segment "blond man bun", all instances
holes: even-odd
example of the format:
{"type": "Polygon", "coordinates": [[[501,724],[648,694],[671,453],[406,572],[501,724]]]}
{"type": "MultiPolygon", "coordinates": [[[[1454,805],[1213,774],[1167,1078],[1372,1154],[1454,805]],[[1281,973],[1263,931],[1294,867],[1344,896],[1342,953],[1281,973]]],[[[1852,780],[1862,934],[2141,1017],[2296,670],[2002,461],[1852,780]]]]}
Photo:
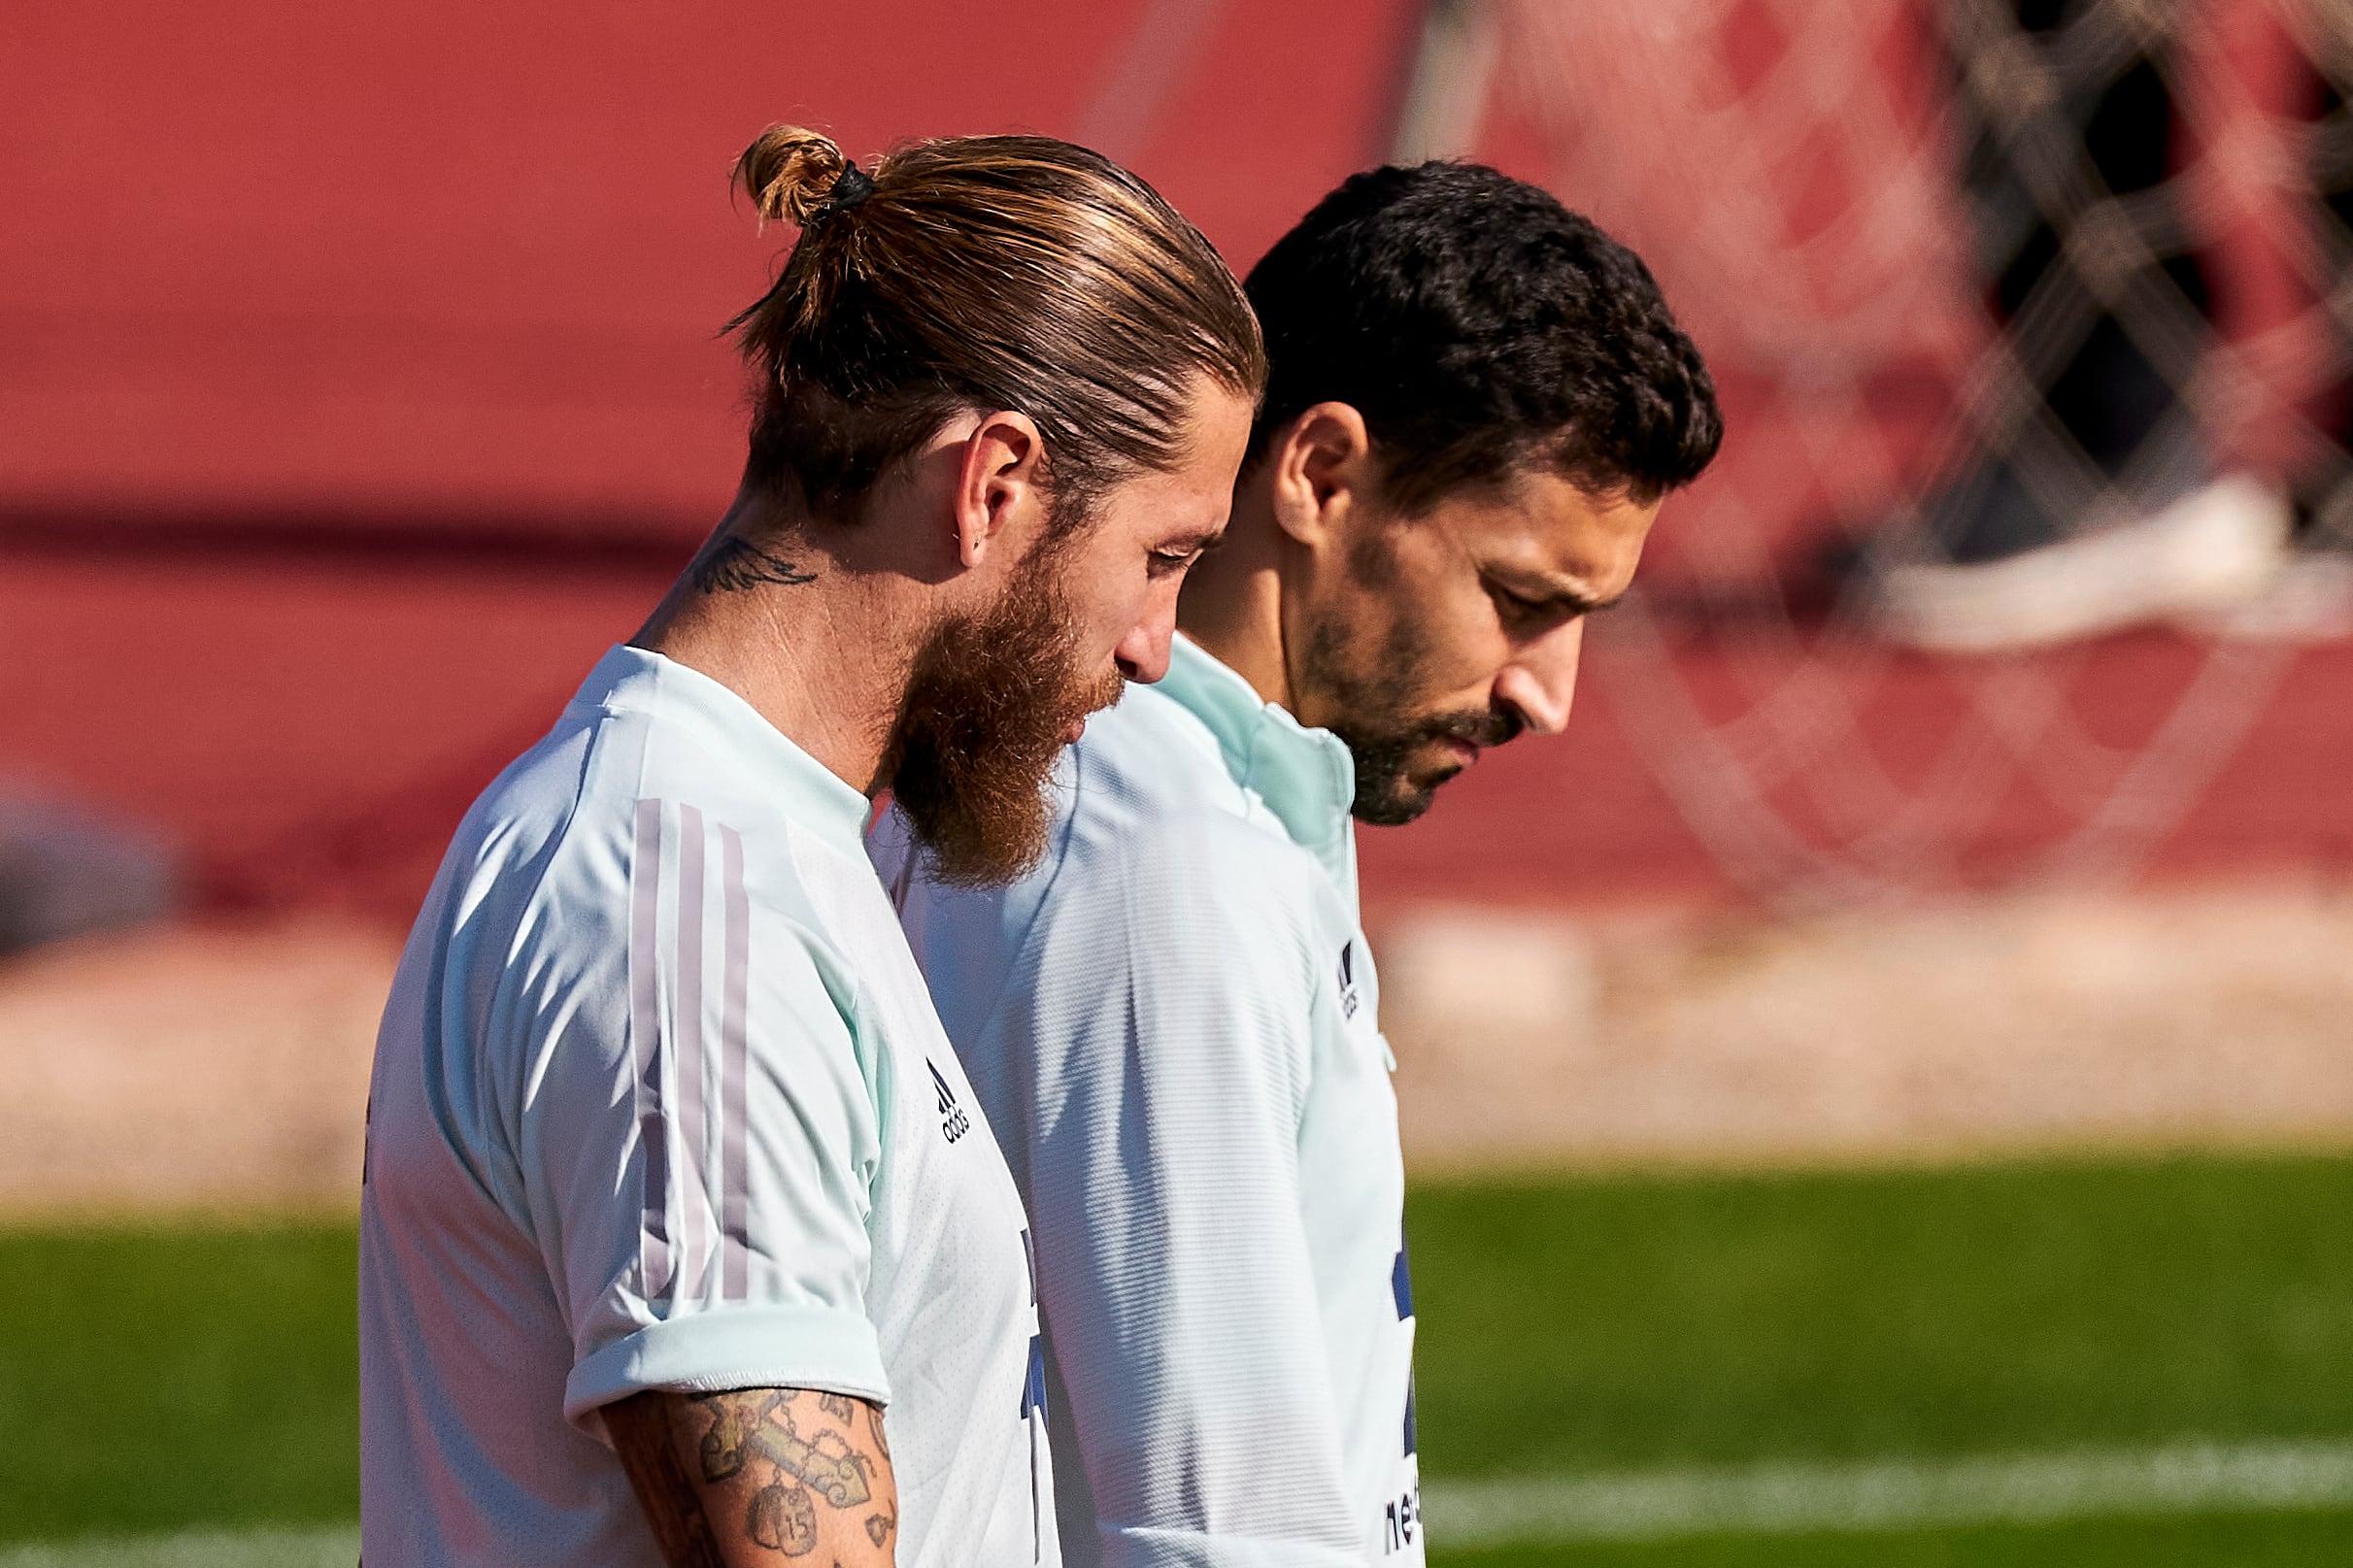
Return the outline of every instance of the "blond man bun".
{"type": "Polygon", "coordinates": [[[733,172],[734,183],[750,198],[761,218],[803,226],[833,194],[835,185],[852,166],[848,157],[830,138],[799,126],[778,125],[770,127],[740,155],[733,172]]]}
{"type": "Polygon", "coordinates": [[[799,230],[767,293],[728,323],[756,378],[746,484],[804,504],[813,515],[848,520],[876,481],[961,411],[1017,410],[1036,421],[1049,451],[1057,524],[1076,527],[1107,486],[1140,471],[1171,472],[1191,450],[1192,419],[1202,380],[1255,402],[1266,379],[1262,341],[1240,285],[1205,239],[1145,183],[1101,155],[1055,139],[1014,135],[900,142],[867,174],[829,138],[794,125],[765,131],[737,160],[734,180],[760,215],[799,230]]]}

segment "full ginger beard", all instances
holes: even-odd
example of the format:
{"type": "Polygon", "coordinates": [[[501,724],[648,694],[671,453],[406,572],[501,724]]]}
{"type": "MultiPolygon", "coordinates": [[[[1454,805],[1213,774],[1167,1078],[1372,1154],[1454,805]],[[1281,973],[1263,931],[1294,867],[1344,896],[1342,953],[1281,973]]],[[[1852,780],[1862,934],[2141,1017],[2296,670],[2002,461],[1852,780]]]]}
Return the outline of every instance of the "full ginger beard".
{"type": "Polygon", "coordinates": [[[1050,777],[1074,724],[1118,701],[1125,684],[1116,670],[1091,676],[1082,669],[1074,622],[1050,546],[1035,550],[995,606],[983,615],[949,617],[928,634],[912,663],[885,763],[890,786],[936,881],[958,886],[1002,885],[1034,867],[1046,852],[1054,816],[1050,777]]]}

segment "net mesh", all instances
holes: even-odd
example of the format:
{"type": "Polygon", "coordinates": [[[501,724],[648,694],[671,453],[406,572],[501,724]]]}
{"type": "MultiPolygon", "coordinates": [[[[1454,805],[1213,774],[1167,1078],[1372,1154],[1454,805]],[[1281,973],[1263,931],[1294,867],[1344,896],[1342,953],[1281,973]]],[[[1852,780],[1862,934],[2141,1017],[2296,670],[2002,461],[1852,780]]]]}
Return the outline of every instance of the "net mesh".
{"type": "Polygon", "coordinates": [[[1719,470],[1673,503],[1646,588],[1597,629],[1596,681],[1693,828],[1737,883],[1784,902],[1866,899],[2129,873],[2195,809],[2295,667],[2298,643],[2342,632],[2353,505],[2344,446],[2353,258],[2353,9],[2326,0],[1486,0],[1432,12],[1398,150],[1403,157],[1468,152],[1540,181],[1644,253],[1719,376],[1731,430],[1719,470]]]}

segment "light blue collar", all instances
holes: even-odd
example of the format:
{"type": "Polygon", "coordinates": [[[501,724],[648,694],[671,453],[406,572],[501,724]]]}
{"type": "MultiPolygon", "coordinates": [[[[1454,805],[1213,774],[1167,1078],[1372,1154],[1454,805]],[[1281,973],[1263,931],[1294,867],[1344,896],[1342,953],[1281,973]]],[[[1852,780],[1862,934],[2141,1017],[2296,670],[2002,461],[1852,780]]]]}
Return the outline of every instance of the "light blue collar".
{"type": "Polygon", "coordinates": [[[1229,774],[1238,784],[1256,793],[1281,822],[1292,840],[1315,854],[1353,906],[1358,891],[1352,812],[1355,789],[1354,761],[1345,744],[1329,731],[1302,726],[1283,707],[1263,701],[1244,678],[1179,633],[1173,640],[1169,671],[1157,688],[1195,717],[1215,736],[1229,774]]]}
{"type": "Polygon", "coordinates": [[[592,708],[635,709],[667,717],[685,717],[717,729],[727,747],[740,753],[768,780],[776,803],[785,814],[855,854],[863,855],[863,832],[872,808],[868,799],[783,734],[740,695],[718,680],[654,651],[619,644],[604,654],[576,694],[574,703],[592,708]]]}

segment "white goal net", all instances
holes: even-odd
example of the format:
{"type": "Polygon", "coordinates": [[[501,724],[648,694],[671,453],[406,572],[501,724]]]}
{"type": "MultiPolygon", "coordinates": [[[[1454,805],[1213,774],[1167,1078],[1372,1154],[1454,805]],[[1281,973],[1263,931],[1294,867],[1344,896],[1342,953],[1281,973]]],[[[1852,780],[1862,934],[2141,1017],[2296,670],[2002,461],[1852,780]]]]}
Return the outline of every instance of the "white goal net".
{"type": "Polygon", "coordinates": [[[1396,154],[1475,156],[1540,182],[1643,253],[1718,374],[1731,428],[1719,469],[1675,502],[1638,601],[1596,628],[1595,680],[1692,826],[1737,883],[1781,902],[1848,901],[2128,874],[2180,828],[2314,645],[2353,631],[2353,486],[2344,483],[2353,129],[2338,90],[2353,80],[2353,6],[2337,0],[1455,0],[1429,11],[1396,154]]]}

